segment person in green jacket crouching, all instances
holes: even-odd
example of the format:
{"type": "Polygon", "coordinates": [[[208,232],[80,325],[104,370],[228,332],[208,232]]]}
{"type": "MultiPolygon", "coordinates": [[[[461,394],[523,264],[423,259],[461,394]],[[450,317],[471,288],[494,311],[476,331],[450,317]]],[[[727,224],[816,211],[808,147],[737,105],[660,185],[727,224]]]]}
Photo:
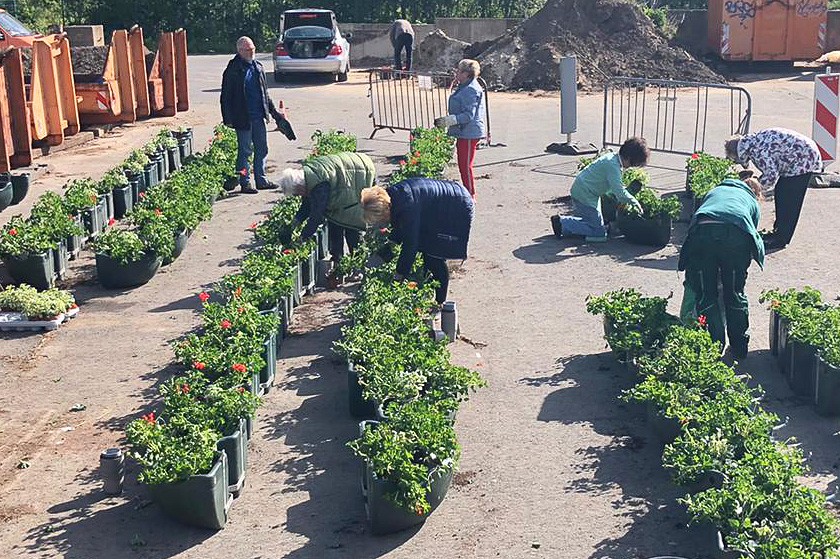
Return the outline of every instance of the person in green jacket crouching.
{"type": "Polygon", "coordinates": [[[727,179],[708,193],[691,221],[687,238],[681,250],[678,267],[680,271],[685,270],[685,291],[681,317],[684,321],[697,320],[707,328],[712,338],[724,347],[727,332],[731,352],[734,358],[742,358],[747,355],[749,339],[749,303],[744,291],[749,266],[754,259],[762,269],[764,262],[764,245],[757,229],[761,218],[758,201],[761,197],[761,185],[755,178],[743,180],[727,179]],[[719,282],[721,285],[725,319],[719,304],[719,282]]]}
{"type": "Polygon", "coordinates": [[[608,237],[601,209],[601,196],[608,193],[612,194],[619,204],[635,205],[641,213],[641,208],[635,197],[626,190],[622,181],[623,170],[632,167],[644,167],[648,161],[650,152],[645,139],[634,137],[624,141],[617,154],[610,152],[602,155],[578,174],[573,183],[571,190],[574,212],[574,216],[551,216],[553,233],[558,237],[583,237],[590,242],[605,242],[608,237]]]}
{"type": "Polygon", "coordinates": [[[324,221],[328,221],[329,249],[332,261],[337,264],[344,253],[345,240],[351,253],[359,243],[361,233],[366,229],[361,203],[361,191],[374,185],[377,176],[372,159],[363,153],[346,152],[337,154],[317,156],[304,161],[302,169],[285,169],[281,175],[280,185],[286,195],[302,196],[303,202],[293,221],[294,226],[305,223],[301,236],[301,242],[309,239],[324,221]]]}

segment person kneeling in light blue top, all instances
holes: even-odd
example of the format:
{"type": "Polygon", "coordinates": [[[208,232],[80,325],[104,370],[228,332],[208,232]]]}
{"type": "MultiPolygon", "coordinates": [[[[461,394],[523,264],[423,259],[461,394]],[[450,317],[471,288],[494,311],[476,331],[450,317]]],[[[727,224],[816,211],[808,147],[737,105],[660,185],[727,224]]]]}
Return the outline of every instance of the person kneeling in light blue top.
{"type": "Polygon", "coordinates": [[[583,237],[590,242],[603,242],[607,240],[607,232],[601,211],[600,197],[608,193],[613,195],[619,204],[627,204],[641,209],[637,200],[625,188],[622,181],[622,170],[633,167],[644,167],[648,162],[650,151],[644,139],[635,137],[625,140],[617,154],[611,152],[602,155],[577,175],[571,189],[571,195],[574,211],[574,216],[552,216],[551,221],[554,234],[558,237],[583,237]]]}

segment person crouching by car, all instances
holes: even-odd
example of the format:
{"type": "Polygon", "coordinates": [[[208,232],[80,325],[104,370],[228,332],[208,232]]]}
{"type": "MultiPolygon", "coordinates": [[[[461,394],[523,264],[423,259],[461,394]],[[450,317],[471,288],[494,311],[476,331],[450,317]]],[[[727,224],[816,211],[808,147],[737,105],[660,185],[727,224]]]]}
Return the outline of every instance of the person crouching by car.
{"type": "Polygon", "coordinates": [[[467,250],[474,209],[472,198],[465,188],[457,182],[425,178],[409,178],[386,188],[374,187],[363,190],[361,202],[366,223],[372,226],[382,227],[391,226],[390,240],[402,246],[396,269],[396,280],[401,280],[410,275],[418,252],[422,254],[424,271],[440,284],[436,291],[436,302],[440,305],[445,302],[448,294],[449,274],[446,259],[463,260],[467,258],[467,250]]]}
{"type": "Polygon", "coordinates": [[[300,169],[287,168],[282,172],[280,180],[281,187],[286,195],[303,196],[302,204],[293,221],[293,229],[305,222],[301,235],[302,242],[309,239],[325,221],[329,221],[328,242],[332,261],[337,265],[344,254],[345,240],[351,253],[359,245],[361,232],[366,228],[360,200],[362,191],[374,184],[376,177],[375,167],[370,157],[362,153],[346,152],[338,154],[317,156],[305,161],[300,169]]]}
{"type": "Polygon", "coordinates": [[[587,242],[605,242],[608,237],[601,209],[601,197],[609,193],[621,204],[635,206],[641,213],[641,208],[634,196],[627,191],[623,184],[622,177],[623,170],[632,167],[644,167],[648,161],[650,152],[645,139],[634,137],[624,141],[618,153],[606,152],[585,168],[576,176],[571,189],[574,216],[563,216],[555,215],[551,217],[552,230],[558,238],[569,237],[584,237],[587,242]]]}
{"type": "Polygon", "coordinates": [[[738,359],[747,356],[749,337],[749,305],[745,290],[748,269],[753,259],[763,268],[765,252],[764,244],[757,230],[760,219],[759,203],[762,187],[755,178],[743,180],[727,179],[708,193],[692,218],[687,238],[680,252],[678,270],[685,270],[685,291],[681,317],[685,322],[705,316],[704,323],[713,339],[724,347],[727,333],[732,356],[738,359]],[[723,289],[724,311],[720,309],[718,287],[720,281],[723,289]]]}

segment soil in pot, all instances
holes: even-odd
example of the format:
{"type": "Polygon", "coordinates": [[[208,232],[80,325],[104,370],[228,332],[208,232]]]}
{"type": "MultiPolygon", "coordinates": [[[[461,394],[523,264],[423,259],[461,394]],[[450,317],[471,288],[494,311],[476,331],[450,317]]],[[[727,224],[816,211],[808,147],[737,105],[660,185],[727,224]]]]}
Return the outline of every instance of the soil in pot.
{"type": "Polygon", "coordinates": [[[241,419],[238,428],[231,434],[223,437],[218,441],[217,446],[218,450],[222,451],[226,454],[228,469],[228,476],[227,481],[230,493],[237,497],[244,483],[247,466],[247,425],[245,419],[241,419]]]}
{"type": "Polygon", "coordinates": [[[53,251],[51,249],[46,252],[39,254],[34,254],[19,256],[5,256],[3,260],[7,270],[14,280],[19,283],[25,283],[39,290],[45,290],[53,287],[55,275],[53,251]]]}
{"type": "Polygon", "coordinates": [[[183,481],[148,486],[154,501],[171,517],[185,524],[204,528],[217,529],[223,528],[228,518],[228,512],[232,499],[228,489],[228,467],[226,454],[219,451],[216,461],[208,473],[192,476],[183,481]]]}
{"type": "Polygon", "coordinates": [[[15,205],[21,202],[26,196],[30,187],[30,173],[19,173],[21,174],[12,175],[11,180],[13,188],[13,195],[11,205],[15,205]]]}
{"type": "Polygon", "coordinates": [[[0,211],[2,211],[13,204],[14,196],[14,187],[11,181],[7,180],[7,179],[0,179],[0,211]],[[2,181],[6,180],[6,182],[2,181]]]}
{"type": "Polygon", "coordinates": [[[815,382],[815,403],[817,413],[824,416],[840,416],[840,367],[836,367],[828,363],[819,355],[817,355],[817,362],[815,382]]]}
{"type": "Polygon", "coordinates": [[[452,480],[452,468],[444,470],[436,470],[431,473],[426,497],[431,507],[431,512],[420,515],[402,508],[393,503],[386,495],[390,492],[394,492],[397,488],[393,483],[376,478],[369,466],[366,470],[366,489],[365,504],[367,519],[372,533],[378,535],[384,535],[404,530],[423,523],[440,504],[446,495],[452,480]]]}
{"type": "Polygon", "coordinates": [[[648,219],[635,216],[619,211],[616,221],[625,238],[630,242],[647,246],[660,247],[666,246],[670,241],[672,225],[672,219],[666,215],[662,215],[652,219],[648,219]]]}
{"type": "Polygon", "coordinates": [[[129,186],[114,189],[112,193],[113,194],[114,216],[115,219],[121,219],[129,212],[133,209],[134,202],[133,187],[130,183],[129,186]]]}
{"type": "Polygon", "coordinates": [[[790,346],[790,365],[788,379],[792,390],[798,395],[807,397],[812,400],[814,399],[816,370],[816,348],[812,345],[803,343],[792,339],[789,344],[790,346]]]}
{"type": "Polygon", "coordinates": [[[145,284],[156,274],[161,264],[161,259],[155,254],[145,254],[140,260],[126,264],[121,263],[104,254],[96,254],[96,263],[98,280],[102,286],[109,289],[134,287],[145,284]]]}

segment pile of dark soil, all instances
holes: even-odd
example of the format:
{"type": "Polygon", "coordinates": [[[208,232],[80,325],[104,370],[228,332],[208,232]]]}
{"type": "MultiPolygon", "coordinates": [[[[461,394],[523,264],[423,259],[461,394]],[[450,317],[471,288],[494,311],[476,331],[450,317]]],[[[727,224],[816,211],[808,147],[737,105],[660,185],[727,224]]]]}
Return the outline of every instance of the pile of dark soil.
{"type": "Polygon", "coordinates": [[[632,0],[549,0],[543,8],[516,28],[492,42],[479,53],[475,47],[468,49],[482,64],[482,75],[492,89],[554,90],[559,88],[559,59],[566,54],[577,54],[579,71],[578,88],[589,90],[600,88],[611,77],[638,77],[719,83],[724,81],[722,77],[681,48],[672,46],[632,0]]]}
{"type": "Polygon", "coordinates": [[[413,57],[413,69],[419,71],[431,71],[450,72],[464,56],[465,51],[471,44],[447,36],[443,31],[438,29],[427,36],[419,43],[413,57]]]}
{"type": "Polygon", "coordinates": [[[102,77],[104,73],[108,54],[109,47],[105,46],[82,46],[78,47],[71,47],[71,57],[75,81],[82,83],[94,83],[102,81],[102,77]]]}

